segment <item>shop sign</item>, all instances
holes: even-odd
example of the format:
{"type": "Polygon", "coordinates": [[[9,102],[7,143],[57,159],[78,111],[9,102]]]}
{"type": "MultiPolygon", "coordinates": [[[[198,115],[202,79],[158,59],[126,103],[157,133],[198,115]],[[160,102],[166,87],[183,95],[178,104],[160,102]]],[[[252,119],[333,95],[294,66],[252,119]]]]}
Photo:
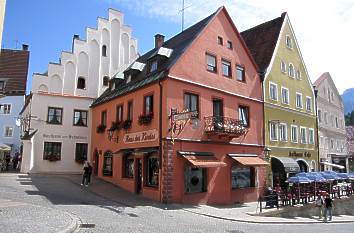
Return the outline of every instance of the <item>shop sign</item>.
{"type": "Polygon", "coordinates": [[[87,136],[71,135],[70,134],[68,135],[49,134],[43,134],[43,138],[52,139],[61,139],[78,140],[87,140],[88,138],[87,136]]]}
{"type": "Polygon", "coordinates": [[[293,151],[289,151],[289,157],[307,157],[307,158],[311,157],[311,153],[309,152],[303,152],[305,153],[293,151]]]}
{"type": "Polygon", "coordinates": [[[196,111],[189,111],[191,112],[186,112],[176,113],[172,115],[173,117],[173,121],[183,121],[196,118],[198,116],[198,112],[196,111]]]}
{"type": "Polygon", "coordinates": [[[123,141],[125,144],[136,143],[148,142],[157,140],[158,136],[158,132],[155,128],[154,130],[143,131],[134,133],[125,134],[123,138],[123,141]]]}

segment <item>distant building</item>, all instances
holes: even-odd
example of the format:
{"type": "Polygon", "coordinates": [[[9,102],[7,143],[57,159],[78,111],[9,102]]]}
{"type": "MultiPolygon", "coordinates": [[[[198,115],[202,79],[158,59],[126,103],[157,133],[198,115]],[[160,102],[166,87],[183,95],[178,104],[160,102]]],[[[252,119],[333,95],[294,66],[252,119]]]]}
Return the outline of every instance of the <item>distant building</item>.
{"type": "Polygon", "coordinates": [[[23,45],[23,50],[18,50],[2,49],[0,56],[0,144],[5,144],[11,146],[11,155],[13,156],[16,152],[20,152],[20,130],[18,120],[19,113],[24,104],[29,60],[29,53],[27,45],[23,45]]]}
{"type": "Polygon", "coordinates": [[[354,172],[354,126],[346,126],[346,134],[347,140],[348,158],[348,167],[347,171],[352,172],[354,172]]]}
{"type": "Polygon", "coordinates": [[[344,114],[344,108],[341,96],[338,91],[329,73],[325,72],[313,83],[317,94],[316,98],[317,106],[318,129],[319,145],[319,151],[320,169],[321,171],[328,170],[342,171],[343,172],[348,170],[348,161],[346,141],[346,136],[344,114]]]}
{"type": "Polygon", "coordinates": [[[31,95],[27,96],[26,103],[21,112],[22,120],[23,158],[21,172],[39,173],[43,172],[52,173],[70,173],[81,172],[83,162],[90,156],[90,144],[91,117],[89,107],[93,101],[108,88],[113,79],[117,79],[116,74],[127,67],[137,56],[137,40],[132,37],[132,29],[124,24],[122,13],[109,8],[109,19],[98,18],[98,29],[86,28],[86,40],[81,40],[76,34],[73,38],[72,51],[68,52],[63,51],[58,63],[49,63],[48,71],[42,74],[36,73],[33,76],[31,95]]]}
{"type": "Polygon", "coordinates": [[[264,96],[264,109],[265,145],[270,153],[271,166],[272,170],[267,176],[267,181],[276,185],[278,182],[281,186],[285,186],[285,180],[290,176],[301,171],[305,172],[317,170],[318,153],[316,143],[316,123],[315,100],[314,91],[300,49],[296,36],[287,13],[285,12],[279,17],[254,27],[243,32],[241,34],[257,63],[261,71],[264,75],[263,90],[264,96]]]}
{"type": "MultiPolygon", "coordinates": [[[[2,48],[2,40],[3,28],[5,16],[6,2],[6,0],[0,0],[0,48],[2,48]]],[[[1,50],[0,52],[1,54],[1,50]]]]}

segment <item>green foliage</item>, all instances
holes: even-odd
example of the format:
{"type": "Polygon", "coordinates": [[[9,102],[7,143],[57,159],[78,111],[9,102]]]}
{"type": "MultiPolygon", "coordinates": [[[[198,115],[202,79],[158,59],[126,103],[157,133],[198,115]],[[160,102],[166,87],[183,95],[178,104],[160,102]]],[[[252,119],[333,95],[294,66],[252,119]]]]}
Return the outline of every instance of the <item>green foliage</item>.
{"type": "Polygon", "coordinates": [[[354,126],[354,109],[352,112],[345,115],[345,122],[346,126],[354,126]]]}

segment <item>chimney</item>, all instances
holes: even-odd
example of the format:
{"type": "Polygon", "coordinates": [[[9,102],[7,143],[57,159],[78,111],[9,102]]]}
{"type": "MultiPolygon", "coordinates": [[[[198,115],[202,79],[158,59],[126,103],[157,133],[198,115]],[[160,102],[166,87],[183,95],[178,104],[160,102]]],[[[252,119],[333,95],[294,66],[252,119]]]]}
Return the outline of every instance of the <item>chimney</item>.
{"type": "Polygon", "coordinates": [[[22,50],[24,51],[28,51],[29,45],[26,44],[22,44],[22,50]]]}
{"type": "Polygon", "coordinates": [[[155,48],[160,48],[164,42],[164,38],[166,37],[160,34],[156,34],[155,37],[155,48]]]}
{"type": "Polygon", "coordinates": [[[74,34],[72,42],[72,53],[74,50],[74,42],[76,39],[80,39],[79,36],[80,35],[74,34]]]}

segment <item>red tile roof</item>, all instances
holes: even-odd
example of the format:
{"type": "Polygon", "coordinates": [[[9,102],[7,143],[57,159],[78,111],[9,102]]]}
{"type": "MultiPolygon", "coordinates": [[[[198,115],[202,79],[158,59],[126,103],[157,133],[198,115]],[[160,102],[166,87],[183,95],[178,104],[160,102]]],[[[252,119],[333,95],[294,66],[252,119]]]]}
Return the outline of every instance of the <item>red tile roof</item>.
{"type": "Polygon", "coordinates": [[[240,33],[244,40],[252,55],[256,62],[259,67],[260,71],[265,71],[269,65],[275,49],[283,22],[285,18],[286,12],[284,12],[281,16],[270,21],[266,22],[254,27],[240,33]]]}
{"type": "Polygon", "coordinates": [[[26,86],[28,70],[29,58],[29,51],[19,50],[2,49],[0,55],[0,80],[5,80],[5,88],[2,94],[9,95],[24,95],[26,90],[26,86]]]}

